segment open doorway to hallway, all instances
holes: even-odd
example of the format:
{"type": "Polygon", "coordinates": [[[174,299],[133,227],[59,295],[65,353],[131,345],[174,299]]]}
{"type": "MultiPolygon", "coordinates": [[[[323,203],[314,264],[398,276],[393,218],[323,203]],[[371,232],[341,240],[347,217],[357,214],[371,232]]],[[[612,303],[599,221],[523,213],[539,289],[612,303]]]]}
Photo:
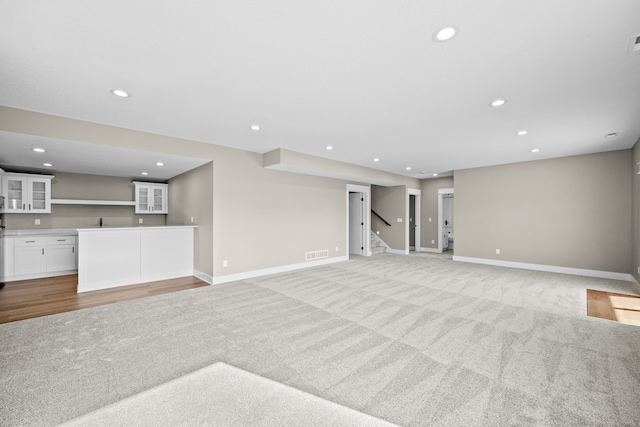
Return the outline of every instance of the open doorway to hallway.
{"type": "Polygon", "coordinates": [[[454,247],[454,189],[452,188],[438,189],[438,248],[439,252],[449,251],[453,253],[454,247]]]}
{"type": "Polygon", "coordinates": [[[347,187],[347,247],[349,255],[370,256],[370,187],[348,184],[347,187]]]}

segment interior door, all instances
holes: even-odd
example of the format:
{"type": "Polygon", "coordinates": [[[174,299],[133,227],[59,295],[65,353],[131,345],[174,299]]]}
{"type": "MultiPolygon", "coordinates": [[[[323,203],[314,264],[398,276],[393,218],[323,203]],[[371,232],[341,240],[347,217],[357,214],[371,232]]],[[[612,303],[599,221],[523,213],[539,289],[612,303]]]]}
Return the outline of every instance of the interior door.
{"type": "Polygon", "coordinates": [[[364,239],[366,234],[364,230],[364,202],[362,193],[349,193],[349,253],[357,255],[364,255],[364,239]]]}

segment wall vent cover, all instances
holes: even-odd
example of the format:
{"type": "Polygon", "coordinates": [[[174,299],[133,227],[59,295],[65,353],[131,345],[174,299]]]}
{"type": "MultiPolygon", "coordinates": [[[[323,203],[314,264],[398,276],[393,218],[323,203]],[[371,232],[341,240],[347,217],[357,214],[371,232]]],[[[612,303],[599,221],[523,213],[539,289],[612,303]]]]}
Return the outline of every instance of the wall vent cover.
{"type": "Polygon", "coordinates": [[[306,252],[305,255],[305,261],[310,261],[323,258],[328,258],[329,254],[329,250],[318,250],[320,251],[306,252]]]}

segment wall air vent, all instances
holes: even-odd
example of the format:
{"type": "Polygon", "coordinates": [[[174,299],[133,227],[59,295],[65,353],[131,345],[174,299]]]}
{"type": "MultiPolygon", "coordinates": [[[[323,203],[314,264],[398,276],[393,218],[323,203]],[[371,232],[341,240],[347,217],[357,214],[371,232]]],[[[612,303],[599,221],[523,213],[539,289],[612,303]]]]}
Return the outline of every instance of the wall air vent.
{"type": "Polygon", "coordinates": [[[305,261],[311,261],[323,258],[328,258],[329,254],[329,250],[319,250],[321,251],[306,252],[305,255],[305,261]]]}

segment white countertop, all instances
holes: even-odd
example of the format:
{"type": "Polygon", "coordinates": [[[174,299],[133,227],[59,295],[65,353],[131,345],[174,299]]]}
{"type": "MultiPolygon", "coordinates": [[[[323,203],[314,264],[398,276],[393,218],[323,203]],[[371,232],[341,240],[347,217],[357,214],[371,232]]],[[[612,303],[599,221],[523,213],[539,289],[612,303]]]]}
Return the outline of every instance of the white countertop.
{"type": "Polygon", "coordinates": [[[51,229],[6,229],[0,230],[0,237],[10,237],[36,235],[76,235],[81,231],[103,231],[151,229],[189,228],[188,227],[194,228],[199,226],[193,224],[187,225],[176,225],[154,226],[142,226],[120,227],[98,227],[51,229]]]}

